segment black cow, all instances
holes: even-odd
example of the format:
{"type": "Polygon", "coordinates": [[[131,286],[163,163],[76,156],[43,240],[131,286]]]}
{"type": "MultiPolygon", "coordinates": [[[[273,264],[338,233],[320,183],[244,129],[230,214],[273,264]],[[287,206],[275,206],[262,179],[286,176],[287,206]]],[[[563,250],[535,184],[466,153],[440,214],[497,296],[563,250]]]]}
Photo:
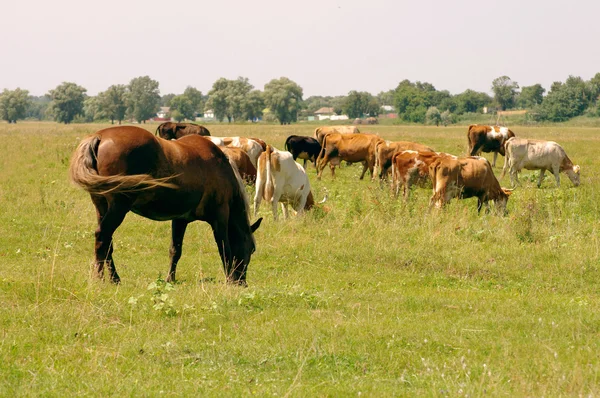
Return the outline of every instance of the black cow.
{"type": "Polygon", "coordinates": [[[306,162],[309,160],[315,163],[318,156],[321,150],[321,146],[315,138],[305,136],[290,135],[285,142],[285,149],[291,153],[295,161],[298,158],[305,160],[303,165],[306,170],[306,162]]]}

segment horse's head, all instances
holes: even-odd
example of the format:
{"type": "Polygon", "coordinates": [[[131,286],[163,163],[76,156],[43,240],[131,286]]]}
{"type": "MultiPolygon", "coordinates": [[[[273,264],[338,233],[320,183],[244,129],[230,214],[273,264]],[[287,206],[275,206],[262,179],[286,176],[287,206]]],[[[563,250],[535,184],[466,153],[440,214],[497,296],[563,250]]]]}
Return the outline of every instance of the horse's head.
{"type": "Polygon", "coordinates": [[[242,226],[239,220],[235,219],[236,225],[230,225],[229,230],[229,239],[231,246],[231,253],[233,258],[232,265],[227,276],[228,282],[238,284],[247,287],[246,278],[247,269],[251,259],[252,254],[255,252],[256,248],[255,240],[252,234],[258,229],[263,219],[261,216],[254,224],[249,225],[245,219],[242,226]]]}

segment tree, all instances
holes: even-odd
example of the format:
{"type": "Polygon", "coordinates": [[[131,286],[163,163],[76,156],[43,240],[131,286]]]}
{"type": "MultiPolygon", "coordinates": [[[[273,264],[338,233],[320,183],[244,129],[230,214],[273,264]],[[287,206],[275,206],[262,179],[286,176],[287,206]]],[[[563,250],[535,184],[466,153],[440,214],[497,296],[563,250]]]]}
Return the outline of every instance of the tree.
{"type": "Polygon", "coordinates": [[[494,97],[496,101],[503,110],[511,108],[514,106],[515,99],[519,85],[515,82],[511,80],[508,76],[501,76],[501,77],[494,79],[492,83],[492,90],[494,93],[494,97]]]}
{"type": "Polygon", "coordinates": [[[270,109],[282,125],[297,121],[298,112],[301,108],[303,91],[299,85],[286,77],[282,77],[279,79],[274,79],[265,85],[264,92],[265,103],[270,109]]]}
{"type": "Polygon", "coordinates": [[[481,112],[483,107],[491,104],[492,100],[490,96],[485,93],[477,92],[473,90],[468,89],[460,94],[456,95],[453,99],[456,105],[455,111],[458,115],[469,112],[473,113],[476,112],[481,112]]]}
{"type": "Polygon", "coordinates": [[[101,119],[104,115],[100,108],[100,99],[97,95],[96,97],[88,97],[84,100],[83,109],[83,115],[86,122],[93,122],[94,120],[101,119]]]}
{"type": "Polygon", "coordinates": [[[40,120],[48,119],[48,115],[46,114],[46,110],[48,109],[51,99],[48,95],[38,96],[29,96],[29,100],[30,102],[27,108],[25,118],[30,118],[40,120]]]}
{"type": "Polygon", "coordinates": [[[129,114],[139,122],[144,122],[155,115],[159,108],[160,99],[159,88],[159,83],[148,76],[143,76],[132,79],[128,85],[129,95],[129,114]]]}
{"type": "Polygon", "coordinates": [[[242,105],[243,118],[246,120],[254,121],[260,118],[263,114],[263,110],[265,106],[263,95],[259,90],[251,90],[245,97],[244,101],[242,105]]]}
{"type": "Polygon", "coordinates": [[[367,92],[350,91],[342,107],[342,111],[351,119],[363,117],[363,115],[376,116],[379,114],[379,103],[376,98],[367,92]]]}
{"type": "Polygon", "coordinates": [[[424,90],[429,89],[431,85],[425,86],[419,82],[413,83],[408,80],[402,80],[396,89],[396,99],[395,104],[399,117],[406,121],[418,123],[424,123],[427,110],[431,105],[430,94],[424,90]]]}
{"type": "Polygon", "coordinates": [[[383,105],[393,105],[395,102],[395,90],[390,90],[383,92],[383,91],[378,94],[377,93],[377,98],[380,104],[383,105]]]}
{"type": "Polygon", "coordinates": [[[587,83],[588,85],[588,90],[590,93],[591,101],[595,106],[598,102],[598,100],[600,96],[600,73],[598,73],[587,83]]]}
{"type": "Polygon", "coordinates": [[[78,115],[83,114],[83,107],[86,89],[71,82],[64,82],[53,90],[48,91],[52,101],[49,106],[49,109],[52,113],[56,121],[68,124],[78,115]]]}
{"type": "Polygon", "coordinates": [[[536,85],[522,87],[521,93],[518,95],[516,103],[519,107],[524,108],[530,109],[537,105],[541,104],[544,98],[543,96],[545,89],[539,84],[534,84],[536,85]]]}
{"type": "Polygon", "coordinates": [[[449,110],[445,110],[447,111],[442,112],[440,116],[441,122],[444,126],[454,123],[454,116],[449,110]]]}
{"type": "Polygon", "coordinates": [[[31,102],[31,100],[28,95],[28,91],[19,89],[12,90],[4,89],[0,96],[0,118],[10,123],[16,123],[17,120],[25,118],[27,110],[31,102]]]}
{"type": "Polygon", "coordinates": [[[120,125],[123,119],[124,120],[128,104],[128,93],[126,85],[112,85],[105,91],[98,94],[99,100],[98,105],[99,109],[103,116],[111,120],[112,125],[116,119],[120,125]]]}
{"type": "Polygon", "coordinates": [[[195,110],[192,102],[187,96],[183,95],[179,95],[172,98],[170,102],[171,116],[179,122],[185,119],[191,120],[195,120],[195,110]],[[173,113],[177,110],[177,114],[173,113]]]}
{"type": "Polygon", "coordinates": [[[187,86],[183,94],[186,97],[191,101],[194,112],[202,113],[204,110],[205,98],[202,94],[202,92],[191,86],[187,86]]]}
{"type": "Polygon", "coordinates": [[[586,90],[585,82],[579,77],[570,76],[565,83],[559,82],[554,82],[548,94],[544,99],[541,105],[534,109],[538,119],[543,120],[555,121],[555,122],[568,120],[568,119],[582,114],[589,103],[589,94],[586,90]]]}
{"type": "Polygon", "coordinates": [[[161,95],[160,102],[160,106],[163,107],[169,107],[171,99],[175,97],[176,95],[177,94],[170,93],[162,96],[161,95]]]}
{"type": "Polygon", "coordinates": [[[206,106],[212,108],[218,121],[226,117],[230,123],[233,119],[243,119],[244,115],[244,103],[248,94],[252,91],[253,87],[249,82],[247,78],[241,77],[235,80],[230,80],[223,78],[218,79],[213,85],[213,87],[209,93],[209,97],[206,106]]]}
{"type": "Polygon", "coordinates": [[[431,125],[435,124],[437,127],[442,122],[441,115],[439,111],[436,107],[433,106],[429,108],[428,109],[425,116],[426,123],[431,125]]]}

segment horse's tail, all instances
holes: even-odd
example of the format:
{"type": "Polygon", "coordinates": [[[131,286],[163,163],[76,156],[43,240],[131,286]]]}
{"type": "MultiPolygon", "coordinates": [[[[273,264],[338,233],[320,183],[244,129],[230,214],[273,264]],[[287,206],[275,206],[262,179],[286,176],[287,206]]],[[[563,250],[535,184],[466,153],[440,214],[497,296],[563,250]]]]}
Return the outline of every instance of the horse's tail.
{"type": "Polygon", "coordinates": [[[265,152],[266,158],[266,180],[264,194],[264,199],[269,202],[272,200],[274,192],[274,187],[272,179],[271,165],[272,161],[271,157],[272,153],[272,148],[269,144],[265,152]]]}
{"type": "Polygon", "coordinates": [[[97,169],[97,156],[101,138],[97,133],[84,139],[79,145],[72,157],[69,170],[70,177],[72,182],[93,194],[101,195],[111,193],[134,192],[161,187],[166,188],[176,188],[177,185],[167,182],[174,177],[159,178],[155,178],[147,174],[100,176],[97,169]]]}

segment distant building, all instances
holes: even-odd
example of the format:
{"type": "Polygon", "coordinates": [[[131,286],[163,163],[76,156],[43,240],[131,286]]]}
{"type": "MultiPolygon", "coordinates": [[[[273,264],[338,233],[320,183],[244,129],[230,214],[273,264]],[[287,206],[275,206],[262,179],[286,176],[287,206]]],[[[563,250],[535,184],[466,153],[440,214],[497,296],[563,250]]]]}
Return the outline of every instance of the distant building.
{"type": "Polygon", "coordinates": [[[203,115],[204,118],[207,119],[215,119],[214,110],[210,109],[211,110],[206,110],[203,115]]]}
{"type": "Polygon", "coordinates": [[[160,110],[156,113],[156,117],[153,118],[154,121],[171,121],[170,111],[170,107],[160,107],[160,110]]]}
{"type": "Polygon", "coordinates": [[[383,109],[384,111],[389,113],[394,111],[394,107],[390,105],[382,105],[381,107],[382,111],[383,109]]]}
{"type": "Polygon", "coordinates": [[[314,113],[318,121],[319,120],[327,120],[332,119],[332,116],[335,116],[334,108],[330,107],[323,107],[314,112],[314,113]]]}

